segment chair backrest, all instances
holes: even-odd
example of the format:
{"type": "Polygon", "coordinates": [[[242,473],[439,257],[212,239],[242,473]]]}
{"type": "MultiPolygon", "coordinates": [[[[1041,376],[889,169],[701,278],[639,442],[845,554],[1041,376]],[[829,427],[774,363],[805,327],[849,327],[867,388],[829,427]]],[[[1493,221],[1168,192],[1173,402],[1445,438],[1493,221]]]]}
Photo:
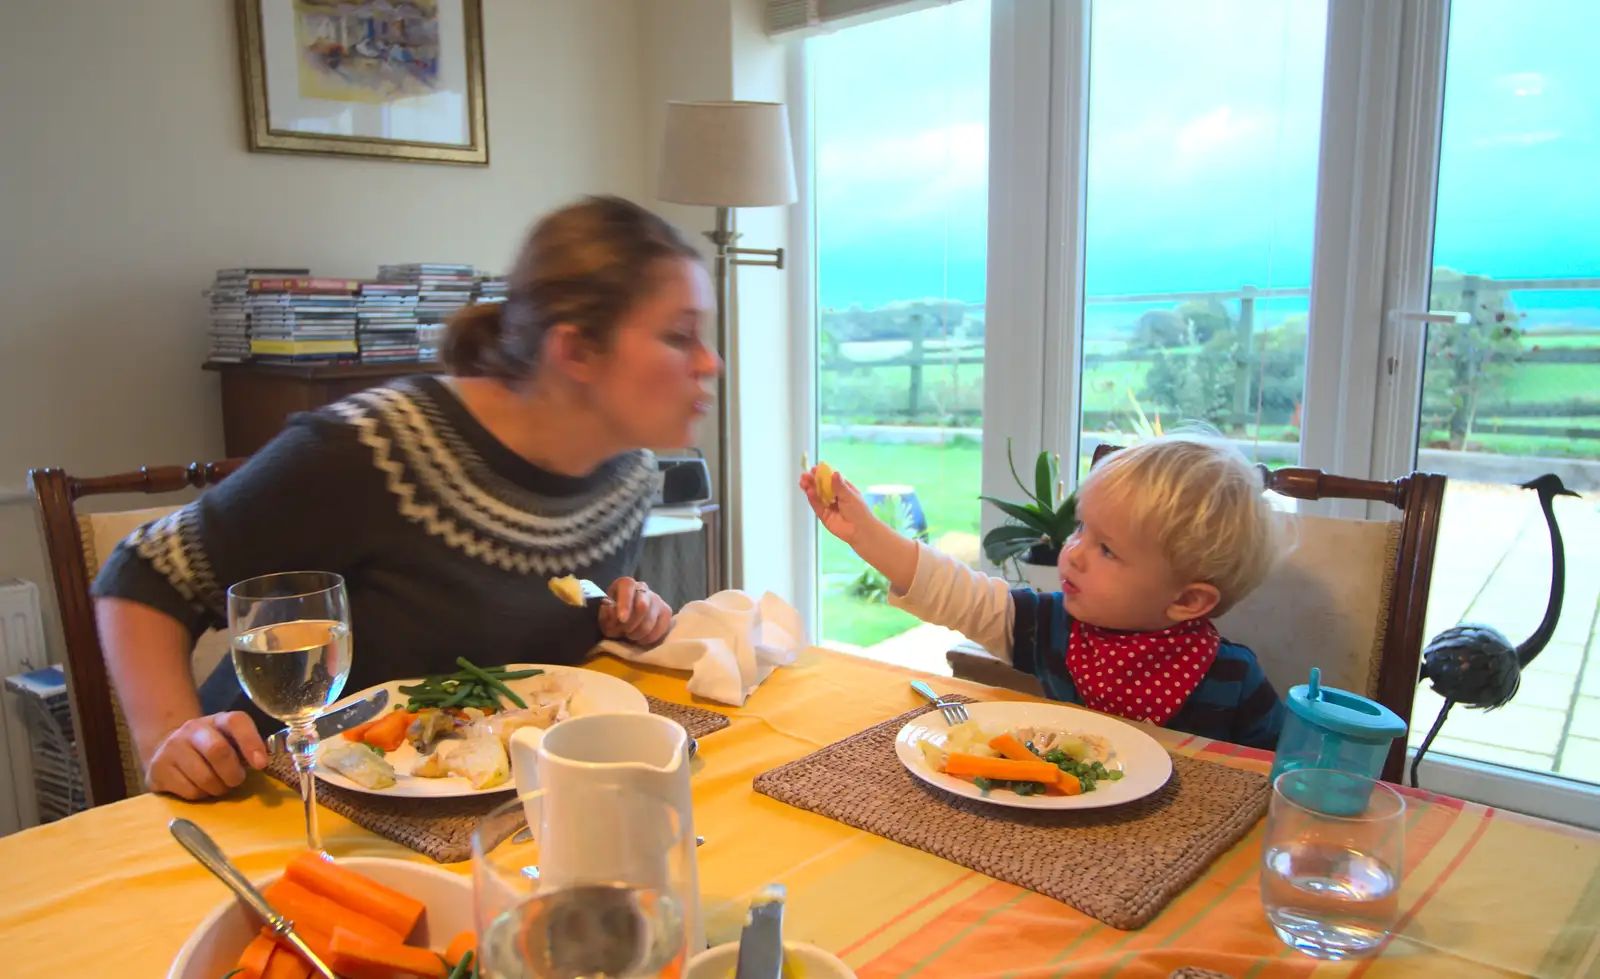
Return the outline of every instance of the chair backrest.
{"type": "MultiPolygon", "coordinates": [[[[1299,500],[1348,499],[1385,503],[1399,511],[1395,520],[1368,521],[1296,515],[1292,549],[1268,580],[1216,622],[1224,636],[1252,647],[1281,695],[1290,686],[1306,682],[1311,665],[1320,667],[1326,684],[1360,692],[1390,708],[1409,722],[1424,639],[1425,618],[1445,483],[1443,475],[1417,472],[1390,482],[1334,476],[1315,469],[1290,467],[1272,470],[1262,466],[1267,490],[1299,500]]],[[[1406,744],[1398,738],[1384,768],[1385,779],[1400,780],[1406,744]]],[[[1092,465],[1121,447],[1102,444],[1095,449],[1092,465]]]]}
{"type": "Polygon", "coordinates": [[[105,804],[142,791],[142,781],[133,746],[112,689],[96,627],[89,587],[101,564],[122,537],[143,522],[171,509],[165,508],[79,515],[76,501],[87,496],[132,493],[151,494],[175,492],[188,487],[203,488],[221,481],[243,464],[242,458],[213,463],[195,463],[187,467],[155,467],[103,477],[77,478],[55,468],[35,469],[28,473],[63,625],[67,678],[80,762],[83,766],[89,805],[105,804]]]}

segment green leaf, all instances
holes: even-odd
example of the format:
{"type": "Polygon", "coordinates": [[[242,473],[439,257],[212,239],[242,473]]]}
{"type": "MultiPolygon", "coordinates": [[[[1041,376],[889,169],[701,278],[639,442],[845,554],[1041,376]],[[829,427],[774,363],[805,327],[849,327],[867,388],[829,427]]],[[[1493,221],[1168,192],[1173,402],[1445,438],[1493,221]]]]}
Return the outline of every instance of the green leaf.
{"type": "Polygon", "coordinates": [[[1037,542],[1042,536],[1035,528],[1012,524],[1007,524],[993,529],[984,535],[983,542],[985,546],[1004,542],[1008,543],[1018,541],[1037,542]]]}
{"type": "Polygon", "coordinates": [[[1029,491],[1027,486],[1022,481],[1017,471],[1014,461],[1012,450],[1012,441],[1008,436],[1007,443],[1007,457],[1008,465],[1015,481],[1019,488],[1032,499],[1044,506],[1049,507],[1048,501],[1040,500],[1029,491]]]}
{"type": "Polygon", "coordinates": [[[1032,528],[1041,536],[1048,534],[1051,529],[1052,514],[1047,510],[1042,512],[1039,508],[1010,502],[982,494],[979,499],[991,503],[1007,515],[1032,528]]]}
{"type": "Polygon", "coordinates": [[[1049,510],[1051,503],[1055,481],[1052,471],[1051,457],[1047,451],[1041,451],[1036,461],[1036,471],[1035,475],[1036,487],[1034,495],[1036,500],[1049,510]]]}
{"type": "Polygon", "coordinates": [[[1075,494],[1068,494],[1061,504],[1056,510],[1051,521],[1052,526],[1048,534],[1054,546],[1061,546],[1076,528],[1076,501],[1075,494]]]}

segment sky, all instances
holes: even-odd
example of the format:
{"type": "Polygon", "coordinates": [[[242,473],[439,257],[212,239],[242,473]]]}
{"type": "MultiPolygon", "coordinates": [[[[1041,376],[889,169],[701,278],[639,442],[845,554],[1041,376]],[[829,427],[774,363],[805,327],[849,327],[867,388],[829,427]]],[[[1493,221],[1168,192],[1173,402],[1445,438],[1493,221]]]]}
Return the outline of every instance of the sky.
{"type": "MultiPolygon", "coordinates": [[[[1117,0],[1094,3],[1091,28],[1086,288],[1089,295],[1310,284],[1327,0],[1117,0]]],[[[988,0],[965,0],[810,40],[816,132],[819,285],[823,307],[872,306],[933,296],[982,301],[986,262],[990,14],[988,0]]],[[[1497,277],[1600,276],[1600,62],[1592,48],[1600,33],[1600,2],[1592,0],[1453,0],[1435,248],[1435,263],[1497,277]]]]}

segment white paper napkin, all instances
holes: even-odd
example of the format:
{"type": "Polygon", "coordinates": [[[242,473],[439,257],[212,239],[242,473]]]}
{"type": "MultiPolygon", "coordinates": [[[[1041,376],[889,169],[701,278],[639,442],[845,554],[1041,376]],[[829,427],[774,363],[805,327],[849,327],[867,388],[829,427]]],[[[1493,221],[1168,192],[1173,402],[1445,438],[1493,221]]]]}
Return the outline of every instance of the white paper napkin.
{"type": "Polygon", "coordinates": [[[743,591],[727,590],[688,604],[677,613],[667,637],[655,648],[645,649],[614,640],[603,640],[599,648],[633,662],[693,672],[687,690],[698,697],[740,707],[748,696],[775,668],[794,662],[804,645],[802,620],[796,609],[768,591],[756,600],[743,591]]]}

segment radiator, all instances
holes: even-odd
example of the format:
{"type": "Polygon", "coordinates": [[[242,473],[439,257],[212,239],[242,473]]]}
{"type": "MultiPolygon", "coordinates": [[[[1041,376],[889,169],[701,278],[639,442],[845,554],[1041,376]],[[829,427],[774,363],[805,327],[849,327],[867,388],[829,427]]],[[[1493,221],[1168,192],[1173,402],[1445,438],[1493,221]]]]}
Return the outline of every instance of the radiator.
{"type": "MultiPolygon", "coordinates": [[[[38,823],[38,812],[29,735],[22,704],[18,694],[8,688],[0,696],[0,836],[38,823]]],[[[32,582],[15,579],[0,580],[0,677],[14,676],[48,665],[38,587],[32,582]]]]}

